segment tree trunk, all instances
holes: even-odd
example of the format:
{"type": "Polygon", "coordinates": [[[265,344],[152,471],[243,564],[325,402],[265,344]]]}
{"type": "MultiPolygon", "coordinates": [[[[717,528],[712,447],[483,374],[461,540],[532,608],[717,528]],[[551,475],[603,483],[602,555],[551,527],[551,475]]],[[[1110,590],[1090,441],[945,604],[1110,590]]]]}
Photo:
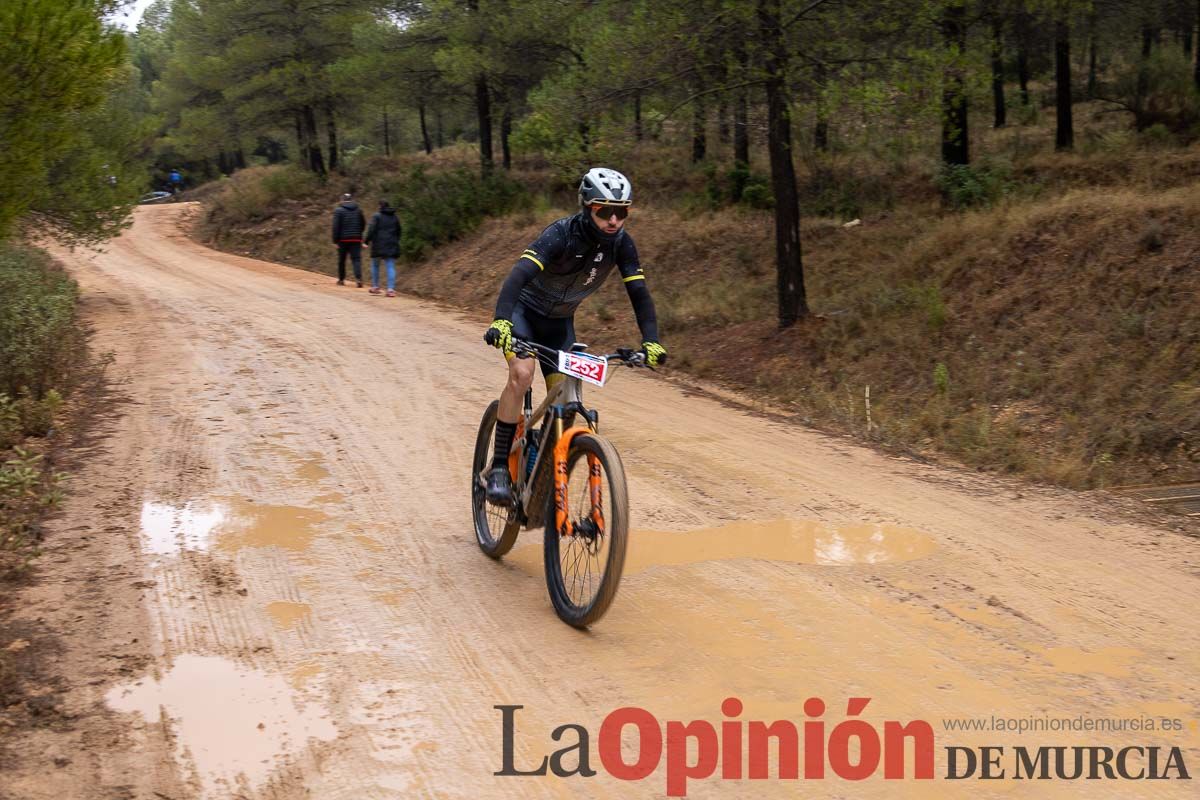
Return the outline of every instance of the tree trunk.
{"type": "Polygon", "coordinates": [[[315,110],[307,104],[303,109],[304,128],[307,147],[307,162],[310,170],[317,174],[322,176],[326,175],[326,171],[318,134],[315,110]]]}
{"type": "Polygon", "coordinates": [[[1070,27],[1068,19],[1064,15],[1055,22],[1056,126],[1056,150],[1073,150],[1073,129],[1070,52],[1070,27]]]}
{"type": "Polygon", "coordinates": [[[828,131],[828,123],[825,119],[818,117],[813,129],[813,143],[814,147],[817,151],[824,152],[828,151],[829,144],[828,131]]]}
{"type": "Polygon", "coordinates": [[[734,127],[733,131],[734,149],[734,162],[748,166],[750,161],[748,126],[748,98],[745,89],[740,89],[734,105],[734,127]]]}
{"type": "Polygon", "coordinates": [[[952,59],[945,76],[942,103],[943,114],[942,135],[942,160],[945,165],[969,165],[969,145],[968,112],[965,88],[965,66],[963,62],[966,50],[966,34],[965,7],[958,1],[950,3],[944,10],[941,21],[941,28],[946,48],[952,59]]]}
{"type": "Polygon", "coordinates": [[[825,105],[826,69],[824,63],[818,63],[815,70],[816,84],[816,99],[815,103],[816,115],[816,121],[814,127],[813,143],[816,150],[823,152],[828,150],[829,143],[828,128],[828,113],[825,105]]]}
{"type": "Polygon", "coordinates": [[[1149,66],[1148,62],[1152,53],[1155,36],[1153,29],[1148,25],[1143,25],[1141,33],[1142,37],[1141,58],[1138,68],[1133,105],[1133,111],[1135,118],[1135,129],[1140,132],[1147,128],[1146,109],[1149,86],[1149,66]]]}
{"type": "Polygon", "coordinates": [[[718,140],[721,145],[728,145],[730,141],[730,133],[731,129],[730,118],[730,105],[727,98],[722,97],[718,107],[718,140]]]}
{"type": "Polygon", "coordinates": [[[639,90],[634,93],[634,129],[635,141],[642,141],[643,135],[642,119],[641,100],[641,91],[639,90]]]}
{"type": "Polygon", "coordinates": [[[432,145],[427,124],[427,115],[425,102],[421,100],[418,105],[420,127],[423,147],[426,155],[431,155],[432,151],[432,145]]]}
{"type": "Polygon", "coordinates": [[[1030,78],[1030,73],[1028,59],[1028,46],[1030,35],[1030,17],[1025,11],[1018,15],[1016,20],[1017,30],[1017,62],[1018,80],[1022,106],[1030,106],[1030,96],[1028,86],[1030,78]]]}
{"type": "Polygon", "coordinates": [[[1194,70],[1194,82],[1197,90],[1200,90],[1200,0],[1197,0],[1197,14],[1196,14],[1198,26],[1197,30],[1196,59],[1194,70]]]}
{"type": "Polygon", "coordinates": [[[503,169],[507,171],[511,170],[511,153],[509,139],[512,128],[512,113],[506,106],[502,114],[501,125],[501,138],[502,160],[503,169]]]}
{"type": "Polygon", "coordinates": [[[792,154],[790,108],[786,95],[787,49],[780,23],[780,0],[758,0],[757,12],[760,40],[764,54],[765,86],[768,109],[768,148],[770,156],[772,186],[775,202],[778,318],[781,329],[789,327],[808,314],[803,274],[798,196],[792,154]]]}
{"type": "Polygon", "coordinates": [[[386,106],[383,111],[383,130],[385,150],[385,155],[390,157],[391,153],[390,140],[390,131],[388,114],[386,106]]]}
{"type": "Polygon", "coordinates": [[[235,169],[244,169],[246,166],[246,162],[243,149],[239,147],[233,152],[234,162],[235,169]]]}
{"type": "Polygon", "coordinates": [[[992,50],[991,54],[992,88],[994,111],[994,128],[1002,128],[1006,126],[1006,103],[1004,89],[1003,50],[1003,19],[997,11],[992,18],[992,50]]]}
{"type": "Polygon", "coordinates": [[[325,106],[327,128],[328,148],[328,166],[331,171],[337,169],[339,161],[339,152],[336,123],[336,117],[332,100],[327,100],[325,106]]]}
{"type": "Polygon", "coordinates": [[[1098,78],[1097,31],[1098,18],[1094,7],[1089,15],[1089,57],[1088,76],[1086,90],[1086,97],[1090,100],[1095,98],[1098,78]]]}
{"type": "MultiPolygon", "coordinates": [[[[706,132],[707,110],[703,98],[697,97],[693,102],[692,163],[697,163],[705,160],[707,147],[706,132]]],[[[699,92],[699,86],[693,86],[693,91],[699,92]]]]}
{"type": "MultiPolygon", "coordinates": [[[[750,159],[749,148],[748,121],[748,95],[747,90],[745,86],[737,88],[734,103],[734,127],[733,131],[734,151],[734,162],[748,167],[750,159]]],[[[743,44],[739,40],[735,53],[740,68],[739,79],[743,79],[748,72],[748,58],[743,44]]]]}
{"type": "Polygon", "coordinates": [[[439,149],[444,147],[444,123],[442,109],[439,107],[435,109],[435,128],[436,144],[439,149]]]}
{"type": "Polygon", "coordinates": [[[490,175],[494,167],[492,140],[492,122],[489,91],[487,77],[481,74],[476,81],[476,107],[478,119],[481,171],[484,176],[490,175]]]}
{"type": "Polygon", "coordinates": [[[297,143],[297,161],[302,162],[306,161],[307,157],[307,144],[304,132],[303,119],[301,109],[297,109],[293,111],[294,118],[295,132],[297,143]]]}

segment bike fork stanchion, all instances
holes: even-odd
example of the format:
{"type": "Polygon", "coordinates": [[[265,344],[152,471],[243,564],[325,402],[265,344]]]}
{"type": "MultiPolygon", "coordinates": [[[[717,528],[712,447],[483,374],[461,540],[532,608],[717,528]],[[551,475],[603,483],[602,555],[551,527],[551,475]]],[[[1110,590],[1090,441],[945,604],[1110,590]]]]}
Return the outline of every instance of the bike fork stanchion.
{"type": "Polygon", "coordinates": [[[589,487],[591,506],[591,518],[597,528],[597,533],[602,536],[604,532],[603,498],[602,493],[602,473],[600,461],[596,456],[589,452],[587,458],[589,469],[589,487]]]}

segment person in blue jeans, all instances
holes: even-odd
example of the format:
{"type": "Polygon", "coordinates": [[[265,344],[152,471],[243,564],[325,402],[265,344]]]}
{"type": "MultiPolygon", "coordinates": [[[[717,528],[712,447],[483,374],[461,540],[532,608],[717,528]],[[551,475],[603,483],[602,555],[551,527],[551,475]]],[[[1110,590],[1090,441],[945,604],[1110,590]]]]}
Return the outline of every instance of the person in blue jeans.
{"type": "Polygon", "coordinates": [[[395,263],[398,256],[402,229],[398,216],[387,200],[381,200],[378,212],[374,214],[368,226],[364,241],[370,245],[372,280],[371,294],[380,294],[380,260],[384,262],[387,270],[386,287],[386,296],[395,297],[395,263]]]}

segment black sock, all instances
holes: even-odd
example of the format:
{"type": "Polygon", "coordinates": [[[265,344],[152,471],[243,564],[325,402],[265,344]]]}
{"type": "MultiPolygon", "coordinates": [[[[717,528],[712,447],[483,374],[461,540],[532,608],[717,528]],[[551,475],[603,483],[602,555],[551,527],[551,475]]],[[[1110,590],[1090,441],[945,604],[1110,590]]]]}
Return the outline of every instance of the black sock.
{"type": "Polygon", "coordinates": [[[517,423],[508,423],[497,420],[495,434],[495,442],[493,462],[493,469],[507,465],[510,450],[517,427],[517,423]]]}

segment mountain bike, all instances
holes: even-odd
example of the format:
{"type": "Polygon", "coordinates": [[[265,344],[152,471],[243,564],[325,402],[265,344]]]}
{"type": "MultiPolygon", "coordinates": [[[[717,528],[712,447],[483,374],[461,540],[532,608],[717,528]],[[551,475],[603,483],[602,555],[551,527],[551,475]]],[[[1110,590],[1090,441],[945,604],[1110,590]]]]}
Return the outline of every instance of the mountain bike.
{"type": "Polygon", "coordinates": [[[626,348],[602,357],[586,353],[586,345],[575,343],[568,352],[521,340],[514,340],[515,357],[536,358],[555,367],[565,377],[551,388],[535,412],[532,407],[532,390],[527,391],[508,461],[514,500],[511,506],[496,506],[486,500],[486,479],[493,462],[494,432],[499,401],[493,401],[484,412],[477,437],[472,468],[472,503],[477,544],[486,555],[498,560],[512,548],[521,528],[544,526],[544,556],[547,587],[556,613],[565,623],[583,629],[600,619],[612,603],[620,580],[627,548],[629,508],[624,468],[615,447],[598,433],[598,412],[585,407],[581,393],[585,382],[602,388],[613,366],[646,367],[644,353],[626,348]]]}

